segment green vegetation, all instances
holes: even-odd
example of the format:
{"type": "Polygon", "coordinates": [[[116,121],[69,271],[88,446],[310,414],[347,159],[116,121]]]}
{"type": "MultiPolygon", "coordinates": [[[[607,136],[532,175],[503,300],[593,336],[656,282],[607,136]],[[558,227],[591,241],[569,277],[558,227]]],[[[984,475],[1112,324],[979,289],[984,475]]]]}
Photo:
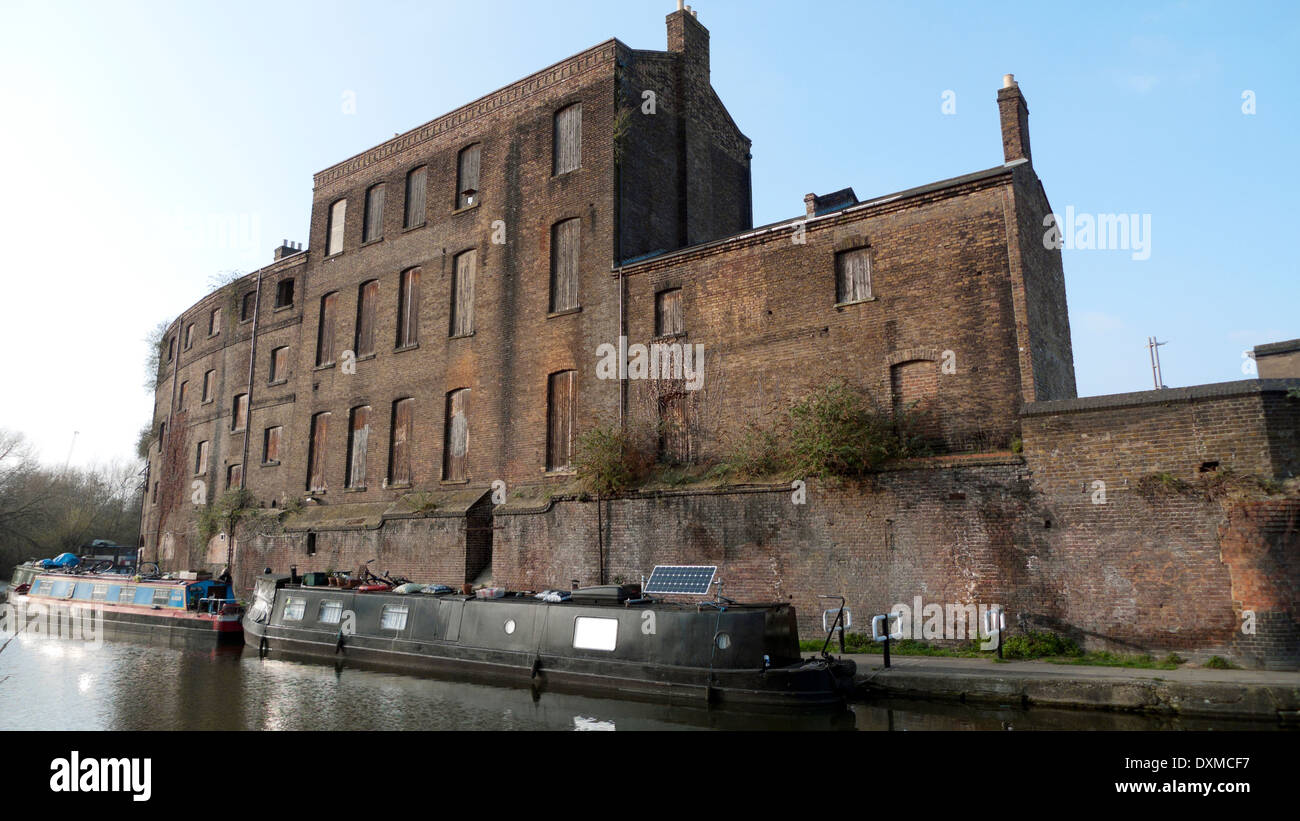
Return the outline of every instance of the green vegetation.
{"type": "Polygon", "coordinates": [[[602,497],[630,490],[647,476],[655,458],[646,443],[648,438],[644,430],[620,428],[616,425],[602,425],[588,430],[579,436],[574,459],[574,467],[579,486],[584,493],[602,497]]]}
{"type": "Polygon", "coordinates": [[[873,406],[864,394],[838,379],[803,397],[790,408],[788,440],[792,471],[799,476],[821,478],[844,477],[861,477],[887,460],[920,454],[923,449],[918,439],[909,435],[904,415],[895,416],[881,411],[873,406]]]}
{"type": "MultiPolygon", "coordinates": [[[[1003,659],[998,659],[995,651],[980,650],[980,642],[974,640],[948,646],[938,646],[922,641],[907,639],[890,641],[891,655],[979,658],[995,661],[1038,660],[1061,664],[1153,669],[1175,669],[1187,661],[1173,652],[1158,660],[1148,654],[1119,654],[1106,651],[1082,651],[1073,639],[1044,631],[1032,631],[1007,637],[1003,645],[1003,659]]],[[[883,654],[883,644],[872,641],[867,634],[849,632],[845,636],[845,652],[852,654],[883,654]]],[[[800,647],[803,652],[821,652],[825,638],[800,640],[800,647]]],[[[833,637],[828,651],[835,655],[839,652],[838,637],[833,637]]],[[[1207,661],[1206,666],[1218,666],[1207,661]]],[[[1219,658],[1221,664],[1230,664],[1219,658]]]]}
{"type": "Polygon", "coordinates": [[[239,521],[256,510],[255,499],[249,490],[237,488],[232,488],[212,503],[200,508],[197,522],[200,541],[205,544],[214,536],[222,532],[232,535],[239,521]]]}
{"type": "Polygon", "coordinates": [[[1213,655],[1202,664],[1201,667],[1212,669],[1240,669],[1239,666],[1217,655],[1213,655]]]}

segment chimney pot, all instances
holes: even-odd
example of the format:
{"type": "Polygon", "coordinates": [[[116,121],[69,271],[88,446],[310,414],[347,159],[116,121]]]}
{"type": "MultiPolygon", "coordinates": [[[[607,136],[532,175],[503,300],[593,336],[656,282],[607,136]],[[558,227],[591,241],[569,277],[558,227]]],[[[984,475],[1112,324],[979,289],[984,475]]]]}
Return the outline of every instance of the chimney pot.
{"type": "Polygon", "coordinates": [[[1017,84],[1014,78],[1014,74],[1009,73],[1003,75],[1003,88],[1009,88],[1017,86],[1017,84]]]}

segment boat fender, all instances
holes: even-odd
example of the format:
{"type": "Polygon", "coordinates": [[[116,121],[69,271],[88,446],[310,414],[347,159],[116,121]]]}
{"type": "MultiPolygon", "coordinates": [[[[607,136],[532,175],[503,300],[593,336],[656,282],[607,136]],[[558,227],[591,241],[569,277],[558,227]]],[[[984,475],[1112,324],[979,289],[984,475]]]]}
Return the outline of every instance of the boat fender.
{"type": "Polygon", "coordinates": [[[335,651],[336,655],[344,651],[345,636],[341,629],[337,636],[336,647],[335,651]]]}
{"type": "Polygon", "coordinates": [[[260,639],[259,646],[259,654],[265,656],[268,650],[268,642],[267,638],[264,634],[260,639]]]}
{"type": "Polygon", "coordinates": [[[539,655],[534,658],[531,669],[530,678],[535,678],[539,675],[541,668],[541,660],[539,655]]]}

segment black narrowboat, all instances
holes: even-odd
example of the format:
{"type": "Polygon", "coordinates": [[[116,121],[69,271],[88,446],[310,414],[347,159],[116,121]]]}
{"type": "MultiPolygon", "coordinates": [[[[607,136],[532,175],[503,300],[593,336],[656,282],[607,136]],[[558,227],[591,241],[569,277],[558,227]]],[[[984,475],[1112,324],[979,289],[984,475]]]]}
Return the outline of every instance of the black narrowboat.
{"type": "Polygon", "coordinates": [[[640,597],[638,590],[615,585],[581,589],[544,599],[531,593],[507,593],[495,599],[449,591],[403,593],[293,584],[289,576],[260,576],[244,620],[245,643],[265,653],[283,653],[455,678],[681,704],[711,704],[785,708],[798,705],[842,705],[853,680],[854,662],[829,658],[800,658],[794,607],[784,603],[757,605],[738,604],[725,600],[679,603],[640,597]]]}

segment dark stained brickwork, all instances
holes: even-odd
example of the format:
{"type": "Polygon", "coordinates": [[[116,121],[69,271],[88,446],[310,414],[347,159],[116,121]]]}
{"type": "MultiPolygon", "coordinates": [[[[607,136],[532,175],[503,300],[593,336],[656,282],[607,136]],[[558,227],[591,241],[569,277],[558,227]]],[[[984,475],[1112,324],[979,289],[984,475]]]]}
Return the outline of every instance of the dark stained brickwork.
{"type": "MultiPolygon", "coordinates": [[[[1061,253],[1042,242],[1050,204],[1029,155],[1028,107],[1014,82],[998,92],[1004,165],[874,199],[815,197],[811,213],[757,229],[751,225],[750,145],[710,86],[708,32],[686,11],[667,16],[668,50],[646,52],[609,40],[316,174],[307,252],[277,248],[275,262],[188,308],[168,331],[175,348],[157,389],[154,422],[168,433],[150,452],[150,493],[143,512],[145,557],[169,568],[220,567],[233,555],[237,582],[247,588],[262,569],[351,570],[371,558],[375,569],[454,585],[481,578],[525,590],[638,578],[659,563],[719,563],[729,596],[794,601],[806,635],[817,631],[821,593],[848,595],[860,628],[894,603],[1004,604],[1020,629],[1053,628],[1099,648],[1231,655],[1254,664],[1295,664],[1299,542],[1294,501],[1275,496],[1239,504],[1195,492],[1196,482],[1227,471],[1283,480],[1300,472],[1300,402],[1286,395],[1300,380],[1264,380],[1077,400],[1061,253]],[[860,486],[810,487],[806,504],[795,504],[787,486],[639,495],[597,503],[553,494],[573,479],[570,469],[547,472],[548,386],[560,371],[573,371],[574,427],[579,433],[602,421],[656,422],[680,406],[686,434],[673,445],[706,462],[724,454],[728,436],[747,423],[770,419],[807,390],[839,377],[859,387],[884,408],[917,405],[942,456],[886,471],[860,486]],[[702,381],[678,401],[661,384],[597,379],[597,349],[620,338],[704,347],[702,381]],[[222,495],[235,463],[261,515],[201,545],[197,511],[222,495]],[[579,227],[574,262],[578,309],[552,310],[552,281],[562,220],[579,227]],[[555,116],[581,106],[581,167],[555,175],[555,116]],[[410,482],[390,486],[395,401],[411,399],[410,482]],[[419,268],[418,345],[398,345],[403,271],[419,268]],[[348,482],[350,414],[369,407],[366,471],[348,482]],[[374,297],[373,354],[354,360],[363,284],[374,297]],[[312,419],[330,413],[320,453],[324,491],[308,493],[312,419]],[[422,220],[405,221],[407,174],[422,167],[428,175],[422,220]],[[459,158],[472,146],[480,161],[472,202],[457,188],[459,158]],[[656,305],[680,306],[681,333],[657,338],[656,305]],[[346,200],[341,252],[328,254],[333,204],[346,200]],[[445,475],[452,440],[466,443],[463,481],[445,475]],[[365,202],[383,185],[383,220],[365,234],[365,202]],[[235,396],[252,395],[247,432],[231,429],[235,396]],[[1189,483],[1192,491],[1152,492],[1154,473],[1189,483]],[[317,365],[322,326],[333,329],[333,362],[317,365]],[[280,430],[279,458],[263,460],[267,428],[280,430]],[[472,289],[471,329],[452,306],[472,289]],[[209,442],[207,470],[194,474],[197,443],[209,442]],[[836,278],[850,257],[853,299],[836,278]],[[221,333],[208,336],[208,317],[221,307],[221,333]],[[257,309],[242,321],[243,298],[257,292],[257,309]],[[466,426],[457,428],[447,409],[464,405],[466,426]],[[206,372],[213,372],[211,402],[200,399],[206,372]],[[1257,616],[1255,634],[1238,629],[1249,612],[1257,616]]],[[[1286,358],[1264,345],[1261,371],[1286,358]]]]}

